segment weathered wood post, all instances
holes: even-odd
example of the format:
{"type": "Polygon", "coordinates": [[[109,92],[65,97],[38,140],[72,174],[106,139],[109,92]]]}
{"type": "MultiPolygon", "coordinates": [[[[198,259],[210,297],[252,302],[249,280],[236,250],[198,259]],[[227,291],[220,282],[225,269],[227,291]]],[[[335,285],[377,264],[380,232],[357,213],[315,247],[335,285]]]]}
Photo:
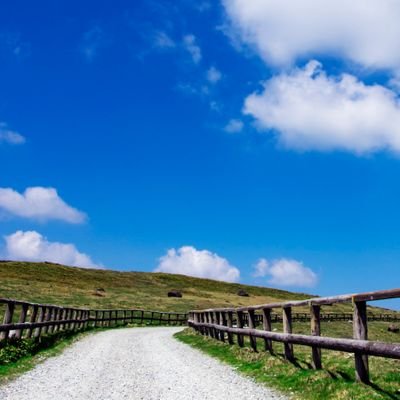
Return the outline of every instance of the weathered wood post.
{"type": "MultiPolygon", "coordinates": [[[[70,308],[66,308],[65,310],[64,319],[65,321],[71,320],[72,318],[72,313],[70,308]]],[[[70,330],[71,323],[65,322],[63,325],[63,329],[66,330],[70,330]]]]}
{"type": "MultiPolygon", "coordinates": [[[[311,335],[315,336],[319,336],[321,335],[320,312],[321,306],[310,303],[311,325],[311,335]]],[[[317,346],[312,346],[312,355],[313,363],[312,361],[313,368],[317,370],[322,368],[321,355],[321,349],[317,346]]]]}
{"type": "MultiPolygon", "coordinates": [[[[55,308],[54,311],[53,318],[54,322],[56,322],[60,319],[60,315],[61,311],[60,308],[55,308]]],[[[53,327],[53,333],[57,332],[59,328],[59,325],[57,324],[56,323],[53,327]]]]}
{"type": "MultiPolygon", "coordinates": [[[[254,329],[256,328],[255,319],[255,314],[254,310],[248,310],[248,314],[249,324],[248,324],[250,329],[254,329]]],[[[250,335],[250,344],[252,348],[256,353],[257,351],[257,344],[256,337],[255,337],[252,335],[250,335]]]]}
{"type": "MultiPolygon", "coordinates": [[[[367,310],[366,301],[354,301],[353,328],[353,335],[354,339],[363,340],[368,340],[367,310]]],[[[355,354],[355,358],[356,380],[363,383],[369,383],[369,373],[368,356],[364,354],[357,352],[355,354]]]]}
{"type": "MultiPolygon", "coordinates": [[[[214,325],[218,325],[219,323],[219,319],[216,311],[212,312],[212,320],[214,325]]],[[[220,336],[220,332],[219,329],[215,328],[214,327],[215,337],[217,340],[221,340],[220,336]]]]}
{"type": "MultiPolygon", "coordinates": [[[[232,328],[233,324],[233,315],[232,311],[229,311],[226,313],[227,325],[230,328],[232,328]]],[[[233,335],[231,332],[227,332],[228,342],[230,345],[234,344],[233,335]]]]}
{"type": "MultiPolygon", "coordinates": [[[[236,312],[237,316],[237,327],[239,328],[243,328],[244,323],[243,322],[243,313],[242,311],[238,311],[236,312]]],[[[237,334],[237,341],[239,346],[242,347],[244,346],[244,338],[242,334],[237,334]]]]}
{"type": "MultiPolygon", "coordinates": [[[[45,321],[46,311],[46,307],[44,306],[40,306],[39,309],[39,313],[38,322],[43,322],[45,321]]],[[[42,331],[42,327],[37,327],[34,332],[34,338],[36,338],[36,339],[40,337],[42,331]]]]}
{"type": "MultiPolygon", "coordinates": [[[[224,319],[224,314],[221,310],[219,313],[219,325],[225,326],[224,319]]],[[[225,332],[222,330],[220,330],[220,340],[223,342],[225,342],[225,332]]]]}
{"type": "MultiPolygon", "coordinates": [[[[283,307],[283,312],[282,316],[283,320],[283,327],[284,333],[289,334],[293,333],[292,332],[292,311],[291,307],[283,307]]],[[[285,358],[290,361],[294,361],[293,345],[290,343],[285,342],[287,343],[284,343],[284,348],[285,358]]]]}
{"type": "MultiPolygon", "coordinates": [[[[202,312],[200,314],[200,321],[203,325],[206,321],[205,320],[205,314],[206,313],[202,312]]],[[[208,334],[207,333],[207,328],[203,326],[201,332],[204,335],[208,334]]]]}
{"type": "MultiPolygon", "coordinates": [[[[3,319],[3,324],[10,324],[12,323],[15,306],[15,303],[11,301],[8,301],[6,304],[6,308],[5,313],[3,319]]],[[[0,340],[4,340],[8,338],[9,336],[9,331],[5,331],[0,333],[0,340]]]]}
{"type": "MultiPolygon", "coordinates": [[[[215,332],[214,328],[210,327],[209,330],[209,336],[213,338],[215,338],[215,332]]],[[[207,312],[208,323],[211,324],[213,323],[212,316],[211,312],[207,312]]]]}
{"type": "Polygon", "coordinates": [[[65,322],[63,322],[67,319],[67,310],[66,308],[62,308],[61,311],[60,316],[60,320],[63,321],[59,326],[59,330],[65,330],[65,322]]]}
{"type": "MultiPolygon", "coordinates": [[[[271,312],[271,309],[265,308],[263,310],[262,308],[263,322],[263,330],[268,331],[272,331],[271,312]]],[[[273,355],[273,349],[272,340],[268,339],[264,339],[264,341],[265,351],[269,351],[271,355],[272,353],[273,355]]]]}
{"type": "Polygon", "coordinates": [[[100,313],[97,309],[95,312],[95,317],[94,315],[95,320],[93,326],[94,327],[98,327],[99,323],[99,320],[98,322],[100,313]]]}
{"type": "Polygon", "coordinates": [[[199,323],[199,314],[197,312],[193,312],[193,317],[194,325],[194,329],[197,331],[201,330],[197,324],[199,323]]]}
{"type": "Polygon", "coordinates": [[[80,310],[79,311],[79,327],[77,328],[82,329],[83,327],[84,311],[80,310]]]}
{"type": "MultiPolygon", "coordinates": [[[[53,309],[49,306],[46,306],[46,311],[45,318],[43,322],[49,322],[51,318],[52,310],[53,309]]],[[[49,325],[43,326],[42,333],[46,334],[49,330],[49,325]]]]}
{"type": "MultiPolygon", "coordinates": [[[[39,306],[35,304],[34,306],[33,304],[32,312],[30,318],[30,323],[34,323],[35,322],[37,317],[38,311],[39,306]]],[[[29,328],[27,332],[27,338],[31,338],[33,332],[33,328],[29,328]]]]}
{"type": "MultiPolygon", "coordinates": [[[[18,323],[25,323],[26,318],[29,305],[24,303],[22,306],[19,318],[18,323]]],[[[23,333],[23,329],[20,329],[16,330],[16,335],[15,335],[17,339],[21,339],[23,333]]]]}

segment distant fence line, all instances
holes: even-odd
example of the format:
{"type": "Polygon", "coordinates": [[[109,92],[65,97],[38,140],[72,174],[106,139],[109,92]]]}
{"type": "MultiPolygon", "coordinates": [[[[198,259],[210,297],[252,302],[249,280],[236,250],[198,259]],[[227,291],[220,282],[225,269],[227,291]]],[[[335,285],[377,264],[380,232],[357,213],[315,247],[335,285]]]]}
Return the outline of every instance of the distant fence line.
{"type": "Polygon", "coordinates": [[[113,327],[119,324],[134,323],[147,323],[151,325],[185,325],[187,322],[187,314],[183,313],[152,311],[137,309],[123,309],[99,310],[65,307],[54,305],[33,303],[9,299],[0,298],[0,305],[5,306],[3,322],[0,326],[0,343],[10,337],[10,331],[16,339],[24,338],[38,338],[43,335],[54,333],[58,331],[75,331],[84,329],[88,327],[113,327]]]}
{"type": "Polygon", "coordinates": [[[367,301],[400,298],[400,289],[380,291],[321,298],[313,298],[297,301],[292,301],[235,308],[219,308],[190,311],[188,324],[203,335],[207,335],[215,339],[234,344],[234,335],[236,335],[238,346],[244,347],[244,336],[248,336],[253,350],[257,351],[257,338],[263,338],[265,350],[273,354],[273,341],[284,343],[284,353],[286,360],[295,361],[293,344],[309,346],[312,348],[312,357],[314,370],[322,368],[321,349],[327,349],[354,353],[355,360],[356,380],[365,383],[369,383],[369,374],[368,355],[390,358],[400,359],[400,343],[386,343],[368,340],[368,319],[384,321],[388,314],[367,315],[367,301]],[[321,336],[321,322],[326,318],[328,314],[321,314],[321,306],[348,302],[353,302],[353,314],[337,314],[330,315],[335,320],[340,317],[353,322],[353,339],[344,339],[321,336]],[[310,321],[310,335],[292,334],[294,317],[310,321]],[[309,314],[292,314],[292,308],[300,306],[309,306],[309,314]],[[283,333],[274,332],[272,328],[272,322],[283,322],[283,333]],[[283,309],[280,317],[273,321],[272,309],[283,309]],[[255,329],[260,322],[263,329],[255,329]]]}

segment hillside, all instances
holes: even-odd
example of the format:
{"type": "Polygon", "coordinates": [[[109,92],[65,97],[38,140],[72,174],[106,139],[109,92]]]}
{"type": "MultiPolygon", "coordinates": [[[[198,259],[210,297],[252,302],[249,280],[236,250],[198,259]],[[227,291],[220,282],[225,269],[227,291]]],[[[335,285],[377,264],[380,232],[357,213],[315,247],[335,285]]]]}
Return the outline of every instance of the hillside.
{"type": "Polygon", "coordinates": [[[295,293],[274,289],[236,284],[172,274],[140,272],[122,272],[107,270],[84,269],[48,263],[10,262],[2,261],[0,265],[0,297],[12,298],[34,302],[96,308],[138,308],[171,311],[186,311],[197,308],[205,308],[217,306],[237,306],[307,298],[311,295],[295,293]],[[183,298],[167,298],[167,292],[172,289],[180,290],[183,294],[183,298]],[[250,297],[241,297],[236,294],[241,288],[249,293],[250,297]],[[96,291],[101,288],[105,291],[96,291]]]}

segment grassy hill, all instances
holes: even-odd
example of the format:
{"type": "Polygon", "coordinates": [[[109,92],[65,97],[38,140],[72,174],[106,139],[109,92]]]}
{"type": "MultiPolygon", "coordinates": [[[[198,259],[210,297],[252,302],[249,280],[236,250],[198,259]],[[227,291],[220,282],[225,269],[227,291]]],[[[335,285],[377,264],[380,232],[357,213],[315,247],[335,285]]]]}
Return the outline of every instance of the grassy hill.
{"type": "Polygon", "coordinates": [[[2,261],[0,265],[0,297],[12,298],[40,303],[46,303],[95,308],[138,308],[169,311],[187,311],[191,309],[221,306],[238,306],[307,298],[309,295],[267,288],[222,282],[218,281],[171,274],[139,272],[122,272],[107,270],[84,269],[48,263],[14,262],[2,261]],[[167,298],[167,292],[173,289],[179,290],[183,293],[183,298],[167,298]],[[241,288],[249,293],[249,297],[241,297],[236,294],[241,288]],[[104,291],[98,291],[101,287],[104,291]]]}

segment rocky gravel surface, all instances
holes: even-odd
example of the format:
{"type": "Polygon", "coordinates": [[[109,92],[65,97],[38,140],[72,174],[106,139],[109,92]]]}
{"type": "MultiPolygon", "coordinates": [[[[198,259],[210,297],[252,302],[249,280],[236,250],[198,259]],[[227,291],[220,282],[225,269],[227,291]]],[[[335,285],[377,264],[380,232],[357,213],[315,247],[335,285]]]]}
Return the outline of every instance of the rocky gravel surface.
{"type": "Polygon", "coordinates": [[[67,400],[71,399],[88,400],[121,400],[125,399],[164,400],[234,400],[238,399],[253,400],[259,399],[268,400],[288,400],[284,396],[258,385],[252,381],[236,373],[234,369],[174,339],[173,334],[183,328],[138,328],[109,330],[87,336],[66,349],[61,355],[48,359],[12,382],[0,387],[0,400],[67,400]]]}

